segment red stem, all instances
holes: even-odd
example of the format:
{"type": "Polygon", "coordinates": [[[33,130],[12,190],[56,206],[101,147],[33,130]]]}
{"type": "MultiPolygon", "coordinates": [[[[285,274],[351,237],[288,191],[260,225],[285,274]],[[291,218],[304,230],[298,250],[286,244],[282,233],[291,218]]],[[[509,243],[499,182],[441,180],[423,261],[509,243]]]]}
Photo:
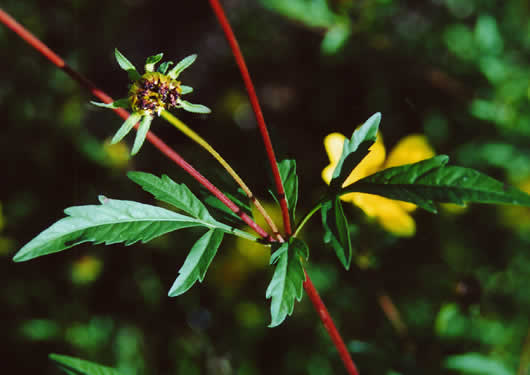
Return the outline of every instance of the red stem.
{"type": "Polygon", "coordinates": [[[341,358],[346,369],[350,375],[359,375],[359,373],[340,334],[337,329],[325,305],[320,297],[306,271],[305,275],[306,279],[303,286],[322,322],[329,335],[338,351],[341,358]]]}
{"type": "MultiPolygon", "coordinates": [[[[277,191],[279,196],[285,230],[289,236],[292,232],[288,208],[284,190],[273,149],[272,145],[264,119],[254,87],[243,56],[240,49],[239,45],[221,5],[218,0],[209,0],[211,6],[225,34],[245,84],[251,104],[253,108],[266,150],[273,173],[277,191]]],[[[304,270],[306,278],[303,286],[329,335],[338,351],[346,369],[350,375],[359,375],[357,369],[327,309],[311,281],[308,274],[304,270]]]]}
{"type": "Polygon", "coordinates": [[[223,9],[218,0],[209,0],[212,8],[224,32],[242,76],[258,125],[265,147],[268,159],[271,166],[281,208],[285,231],[288,236],[292,234],[292,230],[291,226],[289,213],[283,185],[279,172],[274,151],[260,105],[248,70],[243,56],[236,38],[233,32],[229,22],[224,13],[223,9]]]}
{"type": "MultiPolygon", "coordinates": [[[[258,235],[269,241],[274,241],[267,232],[256,223],[225,195],[188,163],[177,153],[157,136],[153,132],[149,131],[146,137],[149,142],[170,159],[182,168],[201,184],[253,229],[258,235]]],[[[0,8],[0,21],[13,31],[50,61],[90,91],[95,96],[104,102],[109,103],[113,102],[112,98],[104,92],[96,87],[93,83],[66,64],[64,60],[51,50],[43,43],[8,14],[0,8]]],[[[121,108],[113,109],[118,115],[124,119],[129,118],[129,113],[125,110],[121,108]]],[[[138,123],[134,126],[137,130],[138,123]]]]}

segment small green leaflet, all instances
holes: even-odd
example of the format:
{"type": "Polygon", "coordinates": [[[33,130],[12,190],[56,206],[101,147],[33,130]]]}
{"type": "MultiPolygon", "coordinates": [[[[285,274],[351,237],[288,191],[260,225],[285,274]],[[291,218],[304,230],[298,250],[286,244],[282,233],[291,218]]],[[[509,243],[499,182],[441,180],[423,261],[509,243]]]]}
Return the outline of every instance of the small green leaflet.
{"type": "Polygon", "coordinates": [[[416,163],[387,169],[362,179],[342,190],[340,194],[351,192],[360,192],[380,195],[388,198],[410,202],[416,204],[424,209],[433,213],[437,212],[434,202],[463,204],[467,202],[530,206],[530,195],[525,193],[472,169],[455,166],[446,166],[449,159],[446,155],[440,155],[433,158],[416,163]]]}
{"type": "Polygon", "coordinates": [[[63,250],[85,242],[103,243],[107,245],[122,242],[127,246],[140,241],[144,243],[166,233],[180,229],[198,226],[213,226],[208,223],[158,207],[125,200],[115,200],[100,196],[101,205],[93,205],[77,206],[68,208],[64,210],[68,216],[58,221],[38,235],[28,243],[14,256],[13,260],[17,262],[24,261],[63,250]]]}
{"type": "Polygon", "coordinates": [[[96,106],[106,108],[112,109],[121,108],[128,108],[129,106],[129,98],[122,98],[110,103],[104,103],[92,101],[90,101],[90,103],[96,106]]]}
{"type": "Polygon", "coordinates": [[[207,114],[211,113],[211,109],[203,105],[199,104],[194,104],[189,102],[185,100],[180,99],[178,102],[181,108],[189,112],[205,114],[207,114]]]}
{"type": "Polygon", "coordinates": [[[204,205],[189,189],[185,184],[178,184],[165,174],[160,177],[144,172],[133,171],[126,174],[133,181],[139,185],[146,191],[152,194],[156,199],[170,204],[195,218],[205,221],[215,222],[204,205]]]}
{"type": "Polygon", "coordinates": [[[64,355],[54,354],[50,354],[49,357],[56,365],[67,373],[71,375],[122,375],[118,371],[113,368],[101,365],[88,361],[77,358],[64,355]]]}
{"type": "Polygon", "coordinates": [[[171,69],[167,75],[171,77],[173,79],[177,79],[181,72],[191,65],[196,60],[197,56],[197,54],[191,54],[193,55],[188,56],[177,63],[177,65],[172,69],[171,69]]]}
{"type": "Polygon", "coordinates": [[[337,196],[332,199],[324,201],[321,206],[321,213],[324,232],[324,243],[333,249],[343,266],[348,270],[350,266],[352,255],[352,247],[348,224],[342,205],[340,198],[337,196]]]}
{"type": "Polygon", "coordinates": [[[161,63],[157,70],[159,72],[162,74],[166,74],[168,67],[174,63],[170,61],[168,61],[166,62],[161,63]]]}
{"type": "Polygon", "coordinates": [[[223,238],[224,233],[220,230],[212,229],[202,236],[194,245],[188,255],[183,265],[179,271],[179,275],[172,286],[167,296],[174,297],[184,293],[193,286],[196,281],[202,282],[209,266],[214,257],[215,256],[223,238]]]}
{"type": "Polygon", "coordinates": [[[296,161],[291,159],[285,159],[278,163],[279,172],[285,192],[287,203],[290,213],[291,220],[294,222],[295,220],[295,213],[298,197],[298,177],[296,173],[296,161]]]}
{"type": "Polygon", "coordinates": [[[302,241],[296,238],[291,237],[288,242],[283,243],[271,256],[270,263],[275,263],[276,267],[271,281],[266,291],[266,298],[272,298],[271,303],[271,322],[269,327],[273,327],[277,326],[283,322],[287,316],[292,314],[294,307],[295,300],[300,301],[302,296],[303,288],[303,283],[305,280],[305,274],[302,262],[308,259],[309,251],[307,245],[302,241]]]}
{"type": "Polygon", "coordinates": [[[118,130],[113,137],[111,141],[111,144],[115,144],[122,140],[132,129],[137,122],[143,117],[140,113],[134,112],[127,118],[118,130]]]}
{"type": "Polygon", "coordinates": [[[134,155],[138,153],[144,142],[148,131],[154,118],[153,116],[148,115],[144,115],[139,125],[136,135],[132,150],[131,151],[131,155],[134,155]]]}
{"type": "Polygon", "coordinates": [[[381,117],[381,113],[376,113],[369,118],[361,127],[354,131],[350,140],[345,139],[341,157],[334,170],[330,186],[330,190],[339,190],[344,182],[348,177],[353,169],[360,163],[369,152],[369,148],[375,143],[381,117]]]}
{"type": "Polygon", "coordinates": [[[140,74],[137,71],[133,64],[116,48],[115,51],[115,57],[117,61],[121,68],[127,72],[130,80],[135,81],[141,78],[140,74]]]}
{"type": "Polygon", "coordinates": [[[153,56],[149,56],[146,60],[145,66],[144,68],[146,72],[153,72],[154,70],[155,65],[163,58],[163,53],[159,53],[159,54],[153,56]]]}

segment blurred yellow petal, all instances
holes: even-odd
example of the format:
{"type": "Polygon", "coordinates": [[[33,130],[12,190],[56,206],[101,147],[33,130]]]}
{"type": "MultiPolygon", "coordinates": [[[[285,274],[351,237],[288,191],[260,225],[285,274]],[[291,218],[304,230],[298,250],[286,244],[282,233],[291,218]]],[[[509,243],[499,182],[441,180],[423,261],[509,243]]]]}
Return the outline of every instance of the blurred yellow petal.
{"type": "Polygon", "coordinates": [[[371,146],[370,151],[366,157],[356,166],[352,172],[344,182],[343,186],[347,186],[362,178],[375,173],[382,168],[385,159],[386,153],[381,134],[379,132],[375,143],[371,146]]]}
{"type": "Polygon", "coordinates": [[[427,138],[422,135],[416,134],[405,137],[399,141],[390,153],[385,164],[385,168],[393,167],[408,164],[414,163],[436,156],[434,151],[428,142],[427,138]]]}
{"type": "Polygon", "coordinates": [[[397,236],[409,237],[415,234],[415,223],[412,217],[401,207],[400,202],[375,195],[360,193],[354,193],[353,202],[366,213],[367,216],[375,218],[383,228],[397,236]]]}
{"type": "Polygon", "coordinates": [[[409,212],[410,212],[414,211],[417,207],[415,204],[403,201],[396,201],[404,211],[409,212]]]}
{"type": "Polygon", "coordinates": [[[342,153],[343,145],[346,138],[345,136],[339,133],[331,133],[325,137],[324,142],[325,149],[327,153],[328,157],[330,161],[330,165],[336,166],[339,160],[342,153]]]}

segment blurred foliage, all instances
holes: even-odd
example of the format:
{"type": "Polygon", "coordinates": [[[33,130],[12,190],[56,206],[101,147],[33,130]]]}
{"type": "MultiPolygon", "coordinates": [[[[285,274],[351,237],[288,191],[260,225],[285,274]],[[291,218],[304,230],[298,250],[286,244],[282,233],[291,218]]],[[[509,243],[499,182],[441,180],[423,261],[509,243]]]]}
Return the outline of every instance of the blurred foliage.
{"type": "MultiPolygon", "coordinates": [[[[342,374],[342,365],[307,298],[296,306],[293,316],[278,328],[268,330],[268,306],[263,295],[273,270],[262,266],[260,253],[226,240],[202,285],[175,299],[165,296],[197,233],[168,235],[145,245],[83,246],[20,265],[11,263],[13,253],[60,216],[65,207],[94,202],[97,194],[152,203],[152,199],[124,176],[129,169],[166,174],[198,191],[198,185],[148,145],[139,157],[128,159],[126,143],[110,148],[107,140],[122,123],[113,113],[89,106],[91,96],[2,25],[0,29],[0,48],[11,56],[1,61],[0,112],[5,120],[0,146],[5,169],[1,186],[0,271],[4,286],[0,293],[4,364],[22,374],[58,374],[47,358],[49,352],[63,353],[115,367],[130,374],[342,374]]],[[[382,111],[385,143],[390,150],[406,134],[423,133],[437,152],[453,156],[459,165],[470,166],[527,190],[530,177],[530,7],[527,0],[432,0],[428,1],[354,0],[223,1],[246,57],[280,158],[296,158],[301,190],[300,218],[325,188],[319,174],[328,162],[322,141],[332,131],[349,134],[372,113],[382,111]]],[[[458,214],[445,210],[437,216],[415,211],[416,236],[400,240],[382,231],[354,207],[348,207],[354,242],[358,252],[357,266],[346,273],[322,245],[320,222],[311,220],[303,237],[312,246],[308,270],[346,340],[362,374],[527,374],[530,368],[530,210],[522,208],[473,205],[458,214]],[[381,295],[389,295],[407,329],[398,332],[383,310],[381,295]]],[[[179,116],[214,145],[230,161],[259,197],[267,198],[270,185],[260,141],[235,63],[207,1],[169,3],[128,0],[118,2],[7,0],[1,6],[111,96],[119,96],[127,82],[112,56],[116,46],[134,61],[162,51],[172,60],[197,52],[200,57],[185,78],[200,94],[189,95],[214,110],[208,118],[182,112],[179,116]]],[[[216,183],[226,181],[209,157],[166,124],[159,120],[156,133],[216,183]]]]}

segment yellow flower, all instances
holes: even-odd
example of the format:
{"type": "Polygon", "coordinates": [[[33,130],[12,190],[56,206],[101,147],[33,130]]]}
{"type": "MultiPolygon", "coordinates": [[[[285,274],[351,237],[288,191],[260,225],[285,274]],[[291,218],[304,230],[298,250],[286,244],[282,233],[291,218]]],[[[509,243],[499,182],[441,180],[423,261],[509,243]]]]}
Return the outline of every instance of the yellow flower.
{"type": "MultiPolygon", "coordinates": [[[[381,134],[378,134],[376,141],[371,148],[371,152],[357,165],[345,181],[343,187],[350,185],[358,180],[387,168],[413,163],[433,157],[435,154],[424,135],[410,135],[400,140],[387,157],[381,134]]],[[[416,205],[405,202],[393,200],[375,195],[362,193],[351,193],[341,196],[341,200],[353,203],[364,211],[366,215],[379,222],[384,229],[397,236],[412,236],[415,232],[415,222],[409,213],[416,209],[416,205]]],[[[329,165],[322,170],[322,177],[328,185],[342,152],[345,136],[339,133],[331,133],[324,140],[324,145],[330,161],[329,165]]]]}

